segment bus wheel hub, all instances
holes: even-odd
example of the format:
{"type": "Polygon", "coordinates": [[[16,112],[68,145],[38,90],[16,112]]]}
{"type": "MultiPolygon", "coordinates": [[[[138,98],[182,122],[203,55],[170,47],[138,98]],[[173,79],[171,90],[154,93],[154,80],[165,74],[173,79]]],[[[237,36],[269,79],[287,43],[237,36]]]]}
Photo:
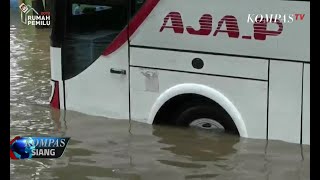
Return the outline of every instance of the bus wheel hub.
{"type": "Polygon", "coordinates": [[[217,121],[212,119],[206,118],[199,118],[201,119],[197,119],[193,121],[188,125],[191,127],[195,127],[203,129],[216,130],[223,131],[225,130],[223,126],[217,121]]]}

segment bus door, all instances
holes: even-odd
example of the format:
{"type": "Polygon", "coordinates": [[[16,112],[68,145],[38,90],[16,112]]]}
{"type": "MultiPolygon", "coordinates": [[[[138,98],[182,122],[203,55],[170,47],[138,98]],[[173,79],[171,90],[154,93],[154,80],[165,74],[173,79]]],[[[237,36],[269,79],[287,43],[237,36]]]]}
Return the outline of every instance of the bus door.
{"type": "Polygon", "coordinates": [[[88,114],[99,115],[115,118],[129,118],[129,102],[128,57],[128,38],[127,27],[129,16],[129,4],[128,0],[68,0],[65,9],[61,9],[65,12],[65,21],[61,52],[61,59],[63,88],[64,105],[65,109],[83,112],[88,114]]]}

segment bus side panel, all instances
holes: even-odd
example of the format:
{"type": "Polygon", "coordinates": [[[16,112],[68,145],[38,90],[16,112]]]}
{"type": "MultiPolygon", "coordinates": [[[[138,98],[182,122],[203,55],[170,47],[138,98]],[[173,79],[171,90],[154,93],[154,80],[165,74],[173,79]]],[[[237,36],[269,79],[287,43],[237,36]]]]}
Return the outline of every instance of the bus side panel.
{"type": "Polygon", "coordinates": [[[178,72],[137,67],[130,67],[130,82],[131,86],[130,89],[131,97],[130,101],[131,111],[131,116],[132,120],[143,122],[146,122],[152,107],[160,95],[166,90],[174,86],[185,83],[193,83],[205,85],[218,91],[230,100],[239,111],[245,124],[247,129],[248,137],[253,138],[266,139],[267,113],[267,82],[233,78],[196,74],[185,72],[178,72]]]}
{"type": "Polygon", "coordinates": [[[240,4],[238,1],[232,0],[223,1],[219,0],[203,0],[199,1],[191,0],[185,0],[181,3],[171,0],[161,0],[157,6],[152,12],[134,35],[130,37],[131,41],[131,45],[146,46],[161,48],[219,53],[259,57],[275,58],[291,60],[300,60],[305,61],[310,59],[310,2],[276,0],[271,2],[270,1],[242,0],[240,4]],[[292,22],[283,23],[283,28],[274,23],[268,23],[266,32],[262,32],[258,24],[256,27],[252,21],[248,21],[248,17],[256,18],[258,14],[262,15],[271,14],[275,16],[276,13],[282,16],[297,13],[305,14],[303,20],[295,20],[292,22]],[[201,19],[205,14],[213,19],[205,22],[208,26],[203,25],[203,31],[199,32],[200,26],[199,21],[203,21],[207,18],[201,19]],[[230,26],[230,32],[226,34],[226,24],[228,18],[230,26]],[[256,38],[262,36],[266,38],[256,38]]]}
{"type": "Polygon", "coordinates": [[[61,48],[57,47],[52,47],[51,45],[50,50],[50,59],[51,77],[52,91],[51,96],[49,99],[50,102],[52,102],[53,98],[53,96],[58,96],[58,100],[59,99],[56,105],[51,104],[52,107],[60,109],[65,109],[64,100],[64,86],[62,78],[62,74],[61,57],[61,48]],[[55,88],[58,88],[58,90],[57,94],[54,94],[55,88]],[[54,87],[57,86],[59,87],[54,87]]]}
{"type": "Polygon", "coordinates": [[[101,56],[90,66],[78,75],[65,81],[66,101],[66,109],[77,111],[91,115],[94,115],[117,119],[129,119],[129,95],[128,74],[114,74],[110,72],[111,68],[124,70],[128,73],[128,44],[126,44],[113,53],[107,56],[101,56]]]}
{"type": "Polygon", "coordinates": [[[51,79],[57,81],[62,80],[62,75],[61,58],[61,48],[54,47],[50,47],[50,57],[51,79]]]}
{"type": "Polygon", "coordinates": [[[303,78],[304,76],[303,83],[303,115],[302,132],[302,144],[310,144],[310,64],[304,64],[304,73],[303,78]]]}
{"type": "Polygon", "coordinates": [[[273,139],[282,140],[295,143],[300,143],[301,119],[302,81],[302,63],[298,63],[279,61],[275,61],[271,60],[270,64],[269,95],[269,108],[268,135],[269,139],[273,139]]]}
{"type": "Polygon", "coordinates": [[[226,76],[231,76],[263,80],[267,81],[268,77],[268,60],[266,59],[244,58],[232,56],[211,55],[187,52],[182,52],[159,50],[139,48],[132,47],[130,51],[131,57],[130,65],[147,67],[164,69],[173,70],[184,71],[196,73],[201,73],[217,75],[226,76]],[[203,62],[202,67],[194,68],[196,60],[203,62]],[[147,57],[155,57],[153,58],[145,58],[147,57]]]}

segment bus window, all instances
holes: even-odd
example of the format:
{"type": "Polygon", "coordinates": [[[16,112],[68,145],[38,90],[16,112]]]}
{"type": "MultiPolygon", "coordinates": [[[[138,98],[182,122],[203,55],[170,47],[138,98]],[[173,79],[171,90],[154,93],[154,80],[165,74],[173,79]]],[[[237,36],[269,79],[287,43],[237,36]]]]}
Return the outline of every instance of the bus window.
{"type": "Polygon", "coordinates": [[[90,5],[76,4],[72,4],[72,15],[79,15],[90,12],[102,11],[105,10],[110,9],[113,7],[107,6],[102,6],[90,5]]]}
{"type": "Polygon", "coordinates": [[[127,25],[128,9],[128,4],[127,0],[71,0],[67,7],[66,26],[62,50],[63,75],[63,79],[69,79],[80,73],[94,62],[102,53],[106,48],[123,29],[127,25]]]}
{"type": "Polygon", "coordinates": [[[131,19],[136,13],[137,12],[138,12],[140,8],[141,8],[145,1],[146,0],[131,0],[131,19]]]}

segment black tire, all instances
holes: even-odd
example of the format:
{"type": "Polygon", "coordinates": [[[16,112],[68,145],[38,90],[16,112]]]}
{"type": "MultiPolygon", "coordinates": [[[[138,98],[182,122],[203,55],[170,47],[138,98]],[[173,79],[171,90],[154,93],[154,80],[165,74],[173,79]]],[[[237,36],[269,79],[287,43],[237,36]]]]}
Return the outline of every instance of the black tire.
{"type": "Polygon", "coordinates": [[[225,130],[225,132],[234,133],[234,134],[238,133],[237,129],[232,119],[229,115],[224,109],[210,105],[194,105],[196,106],[188,107],[186,108],[179,113],[175,118],[175,124],[179,126],[189,126],[193,121],[197,119],[204,118],[212,119],[216,121],[220,124],[222,125],[225,130]]]}

